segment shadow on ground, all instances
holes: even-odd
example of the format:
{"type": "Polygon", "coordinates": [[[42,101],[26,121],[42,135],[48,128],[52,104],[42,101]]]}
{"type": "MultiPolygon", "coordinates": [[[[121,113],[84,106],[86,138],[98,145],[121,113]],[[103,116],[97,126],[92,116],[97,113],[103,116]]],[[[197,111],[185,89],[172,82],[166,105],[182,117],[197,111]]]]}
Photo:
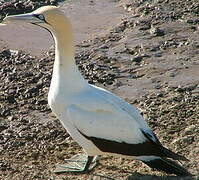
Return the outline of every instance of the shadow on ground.
{"type": "Polygon", "coordinates": [[[161,176],[151,175],[147,175],[138,173],[134,173],[128,177],[127,176],[127,180],[194,180],[198,179],[194,177],[185,177],[169,176],[161,176]]]}

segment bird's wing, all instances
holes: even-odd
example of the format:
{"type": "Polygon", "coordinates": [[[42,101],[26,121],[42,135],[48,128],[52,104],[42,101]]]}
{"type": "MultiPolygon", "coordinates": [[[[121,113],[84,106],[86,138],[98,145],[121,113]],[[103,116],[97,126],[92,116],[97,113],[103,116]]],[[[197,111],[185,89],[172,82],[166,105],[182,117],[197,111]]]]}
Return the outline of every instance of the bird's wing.
{"type": "Polygon", "coordinates": [[[134,144],[141,143],[146,139],[141,131],[139,126],[127,113],[120,111],[122,110],[115,111],[117,110],[112,107],[107,107],[110,105],[101,104],[101,107],[97,109],[93,109],[95,105],[91,105],[90,110],[87,104],[82,107],[78,105],[72,105],[67,108],[67,114],[68,118],[78,130],[87,136],[116,141],[118,142],[122,142],[134,144]]]}
{"type": "Polygon", "coordinates": [[[89,111],[88,108],[88,103],[82,107],[78,105],[72,105],[67,108],[67,118],[81,135],[85,137],[86,139],[91,141],[95,146],[103,152],[107,152],[111,153],[122,154],[128,156],[137,156],[154,155],[159,153],[159,150],[156,154],[156,147],[149,141],[147,139],[142,132],[139,126],[126,112],[122,112],[119,108],[117,112],[110,104],[102,104],[101,108],[95,109],[92,108],[96,105],[92,104],[89,111]]]}
{"type": "MultiPolygon", "coordinates": [[[[121,104],[115,103],[106,96],[95,91],[89,91],[89,93],[81,94],[74,99],[74,103],[67,107],[66,113],[66,117],[70,122],[77,130],[83,136],[94,143],[101,151],[106,152],[121,154],[128,156],[153,156],[168,157],[176,159],[180,159],[185,158],[178,155],[163,147],[160,143],[155,135],[148,126],[143,123],[138,123],[139,119],[134,119],[140,116],[136,116],[130,115],[134,112],[129,113],[125,110],[125,106],[121,106],[121,104]]],[[[144,121],[143,118],[139,120],[144,121]]],[[[135,113],[139,113],[136,110],[135,113]]],[[[117,98],[117,96],[114,97],[117,98]]]]}
{"type": "Polygon", "coordinates": [[[94,85],[90,85],[95,89],[95,93],[100,95],[102,97],[106,99],[113,104],[120,108],[131,116],[133,120],[137,122],[139,125],[143,133],[147,139],[156,143],[161,144],[156,136],[150,128],[149,128],[147,123],[143,117],[138,109],[134,106],[133,106],[119,97],[109,91],[106,90],[95,86],[94,85]]]}
{"type": "Polygon", "coordinates": [[[147,124],[143,123],[139,123],[139,121],[145,122],[141,115],[139,115],[137,110],[130,113],[127,112],[123,106],[112,100],[113,99],[117,99],[117,96],[111,98],[106,96],[98,90],[94,89],[94,91],[90,91],[83,94],[81,94],[74,99],[74,104],[70,105],[67,109],[67,116],[76,127],[83,133],[89,136],[96,137],[100,137],[100,138],[113,140],[119,142],[131,143],[132,144],[141,143],[148,139],[143,132],[151,131],[147,124]]]}
{"type": "Polygon", "coordinates": [[[148,127],[147,123],[146,122],[142,116],[140,112],[140,110],[139,110],[134,106],[133,106],[121,98],[117,96],[109,91],[106,90],[99,87],[97,87],[93,85],[90,85],[95,89],[95,93],[100,95],[109,100],[109,102],[110,102],[120,107],[121,108],[132,117],[133,117],[134,120],[138,122],[137,123],[144,127],[148,127]]]}

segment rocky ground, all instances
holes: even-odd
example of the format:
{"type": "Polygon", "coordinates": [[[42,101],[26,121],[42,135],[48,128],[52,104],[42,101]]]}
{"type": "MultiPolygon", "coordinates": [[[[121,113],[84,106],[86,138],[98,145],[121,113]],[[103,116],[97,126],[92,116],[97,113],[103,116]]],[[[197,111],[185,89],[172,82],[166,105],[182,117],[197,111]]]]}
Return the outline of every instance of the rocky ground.
{"type": "MultiPolygon", "coordinates": [[[[149,124],[158,136],[163,144],[174,151],[186,156],[191,161],[181,164],[197,176],[199,172],[199,80],[199,4],[198,0],[177,1],[173,0],[133,0],[118,0],[117,4],[123,7],[128,14],[117,26],[111,27],[104,34],[77,45],[76,61],[83,75],[91,83],[108,89],[122,97],[129,102],[141,108],[149,124]]],[[[55,174],[53,171],[56,163],[64,163],[64,159],[68,158],[77,153],[81,153],[82,149],[71,139],[65,130],[51,112],[47,103],[47,95],[50,82],[54,55],[53,48],[39,59],[24,52],[11,50],[7,47],[0,47],[0,54],[0,142],[0,179],[80,179],[126,179],[130,180],[145,179],[193,179],[189,177],[178,178],[154,171],[139,162],[124,159],[105,156],[101,158],[99,165],[89,174],[84,175],[70,174],[55,174]]],[[[1,16],[4,17],[9,11],[10,7],[16,9],[15,13],[27,12],[31,8],[23,2],[13,1],[6,3],[0,1],[1,16]]],[[[57,1],[38,1],[32,9],[46,3],[53,3],[57,1]]],[[[27,1],[34,5],[35,1],[27,1]]]]}

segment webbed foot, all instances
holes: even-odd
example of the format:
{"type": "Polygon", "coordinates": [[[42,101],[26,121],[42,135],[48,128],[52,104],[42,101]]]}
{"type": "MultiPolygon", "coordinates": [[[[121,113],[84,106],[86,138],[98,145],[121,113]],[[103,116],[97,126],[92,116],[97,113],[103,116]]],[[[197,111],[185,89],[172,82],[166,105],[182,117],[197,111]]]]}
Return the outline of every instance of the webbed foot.
{"type": "Polygon", "coordinates": [[[97,164],[98,156],[88,156],[84,154],[78,154],[68,159],[66,159],[67,164],[60,164],[56,165],[56,169],[54,171],[55,173],[70,172],[75,172],[86,173],[92,170],[97,164]]]}

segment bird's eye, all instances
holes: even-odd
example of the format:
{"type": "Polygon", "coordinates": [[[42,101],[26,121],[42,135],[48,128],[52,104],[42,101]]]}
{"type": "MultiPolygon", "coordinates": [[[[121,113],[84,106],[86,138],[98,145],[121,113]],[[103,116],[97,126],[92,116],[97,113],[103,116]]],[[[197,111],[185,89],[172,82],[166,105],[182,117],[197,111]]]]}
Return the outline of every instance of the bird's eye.
{"type": "Polygon", "coordinates": [[[45,21],[45,18],[43,14],[35,14],[36,17],[41,20],[45,21]]]}

